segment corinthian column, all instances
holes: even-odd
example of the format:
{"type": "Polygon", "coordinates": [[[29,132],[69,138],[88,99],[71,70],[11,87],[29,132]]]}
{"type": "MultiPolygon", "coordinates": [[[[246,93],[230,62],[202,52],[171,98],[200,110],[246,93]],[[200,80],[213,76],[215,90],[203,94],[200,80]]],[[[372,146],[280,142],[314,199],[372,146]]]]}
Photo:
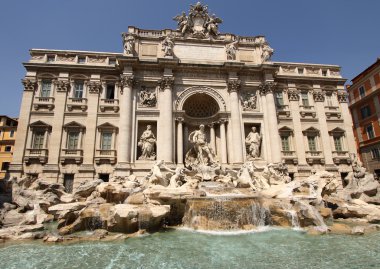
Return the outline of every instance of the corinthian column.
{"type": "Polygon", "coordinates": [[[265,96],[266,110],[266,114],[268,126],[269,134],[263,134],[267,137],[269,137],[268,142],[270,142],[271,148],[270,146],[271,152],[271,158],[272,162],[276,163],[281,162],[281,147],[280,138],[278,130],[278,126],[276,110],[273,92],[275,87],[276,87],[276,83],[272,82],[264,82],[259,86],[261,94],[265,96]]]}
{"type": "Polygon", "coordinates": [[[233,150],[232,163],[243,163],[243,147],[244,147],[242,139],[241,126],[241,117],[240,113],[239,104],[238,92],[240,88],[240,80],[236,79],[230,79],[228,82],[228,89],[230,93],[231,111],[231,117],[232,137],[234,142],[233,146],[233,150]]]}
{"type": "Polygon", "coordinates": [[[132,91],[135,80],[133,75],[134,74],[130,73],[121,75],[121,88],[119,98],[120,106],[119,129],[119,141],[117,150],[118,168],[122,170],[128,169],[127,164],[131,163],[131,151],[132,123],[132,91]]]}
{"type": "Polygon", "coordinates": [[[159,102],[160,113],[158,125],[157,150],[157,159],[160,160],[171,163],[173,162],[173,108],[172,93],[172,89],[174,82],[173,76],[165,76],[159,81],[160,93],[159,102]]]}
{"type": "Polygon", "coordinates": [[[220,155],[220,159],[222,164],[226,164],[227,162],[227,148],[226,134],[225,121],[226,120],[222,119],[219,121],[220,125],[220,136],[221,144],[220,146],[221,150],[220,155]]]}
{"type": "Polygon", "coordinates": [[[183,119],[184,118],[180,117],[176,119],[178,123],[177,124],[177,163],[179,164],[183,164],[183,126],[182,121],[183,123],[183,119]]]}

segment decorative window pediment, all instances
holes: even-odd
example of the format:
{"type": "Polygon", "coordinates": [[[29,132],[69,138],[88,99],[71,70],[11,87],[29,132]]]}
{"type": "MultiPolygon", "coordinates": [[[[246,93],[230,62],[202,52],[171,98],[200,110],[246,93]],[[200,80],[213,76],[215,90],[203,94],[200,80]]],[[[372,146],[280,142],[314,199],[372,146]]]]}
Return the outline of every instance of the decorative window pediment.
{"type": "Polygon", "coordinates": [[[334,128],[334,129],[329,131],[329,134],[332,135],[340,135],[340,136],[345,134],[345,130],[342,129],[338,127],[334,128]]]}
{"type": "Polygon", "coordinates": [[[86,127],[83,125],[77,122],[73,121],[71,122],[70,122],[64,125],[63,126],[64,129],[73,129],[84,130],[86,127]]]}
{"type": "Polygon", "coordinates": [[[32,123],[28,126],[32,129],[46,129],[51,130],[52,126],[42,121],[37,121],[32,123]]]}
{"type": "Polygon", "coordinates": [[[108,130],[117,131],[118,129],[118,127],[111,124],[107,122],[105,123],[104,123],[98,126],[97,128],[100,130],[108,130]]]}
{"type": "Polygon", "coordinates": [[[280,134],[284,134],[293,135],[293,131],[294,133],[293,129],[290,128],[286,126],[284,126],[278,130],[280,134]]]}
{"type": "Polygon", "coordinates": [[[308,135],[306,136],[310,135],[319,136],[320,131],[317,129],[313,127],[309,127],[308,129],[302,131],[304,135],[308,135]]]}

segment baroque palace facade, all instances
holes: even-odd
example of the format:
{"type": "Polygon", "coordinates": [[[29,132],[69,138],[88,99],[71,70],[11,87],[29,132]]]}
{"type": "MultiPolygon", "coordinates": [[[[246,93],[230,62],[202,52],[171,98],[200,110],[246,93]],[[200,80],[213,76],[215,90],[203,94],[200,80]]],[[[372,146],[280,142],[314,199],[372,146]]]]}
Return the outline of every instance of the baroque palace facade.
{"type": "Polygon", "coordinates": [[[285,162],[292,177],[305,177],[318,170],[324,169],[337,174],[351,172],[351,154],[356,152],[351,119],[339,66],[271,61],[273,50],[263,36],[246,37],[219,33],[218,26],[223,22],[214,15],[209,15],[207,6],[196,3],[188,12],[174,18],[178,23],[178,30],[145,30],[131,27],[122,35],[124,47],[123,53],[35,49],[30,50],[31,58],[25,63],[26,75],[22,82],[24,87],[15,152],[10,169],[14,176],[38,176],[56,182],[75,182],[74,186],[90,178],[99,177],[105,180],[111,176],[145,175],[156,160],[164,160],[168,166],[184,165],[187,151],[192,147],[188,137],[203,124],[207,140],[219,163],[235,170],[248,160],[253,160],[258,166],[273,163],[285,162]],[[258,149],[253,157],[248,140],[252,127],[256,127],[258,149]]]}

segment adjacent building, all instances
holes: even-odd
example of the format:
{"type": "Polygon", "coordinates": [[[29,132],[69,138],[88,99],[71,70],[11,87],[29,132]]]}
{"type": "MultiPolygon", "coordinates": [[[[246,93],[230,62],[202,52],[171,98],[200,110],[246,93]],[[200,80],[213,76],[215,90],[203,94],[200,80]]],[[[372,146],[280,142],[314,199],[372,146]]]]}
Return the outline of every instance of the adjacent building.
{"type": "Polygon", "coordinates": [[[13,157],[13,152],[15,143],[18,120],[4,115],[0,115],[0,165],[1,169],[0,174],[0,182],[9,177],[8,169],[13,157]]]}
{"type": "Polygon", "coordinates": [[[349,97],[349,106],[353,119],[353,129],[358,150],[362,162],[369,172],[375,173],[380,177],[380,57],[376,61],[376,62],[352,79],[352,85],[348,87],[349,97]]]}
{"type": "Polygon", "coordinates": [[[11,169],[15,176],[40,176],[53,181],[62,182],[69,188],[85,180],[96,177],[106,179],[116,175],[145,175],[156,160],[163,160],[170,166],[184,166],[186,154],[192,147],[189,137],[193,131],[204,125],[209,145],[221,165],[236,169],[249,159],[249,146],[244,140],[255,126],[261,138],[259,156],[254,159],[257,166],[273,163],[286,162],[292,177],[305,177],[321,169],[344,175],[351,171],[350,155],[356,152],[346,93],[339,66],[315,64],[271,61],[273,50],[263,36],[239,36],[227,33],[220,33],[218,28],[222,21],[214,15],[209,15],[207,8],[198,3],[190,8],[189,14],[177,15],[178,29],[148,30],[131,27],[123,35],[124,51],[115,53],[84,51],[37,49],[30,50],[30,60],[24,63],[26,74],[22,81],[24,88],[16,148],[11,169]]]}

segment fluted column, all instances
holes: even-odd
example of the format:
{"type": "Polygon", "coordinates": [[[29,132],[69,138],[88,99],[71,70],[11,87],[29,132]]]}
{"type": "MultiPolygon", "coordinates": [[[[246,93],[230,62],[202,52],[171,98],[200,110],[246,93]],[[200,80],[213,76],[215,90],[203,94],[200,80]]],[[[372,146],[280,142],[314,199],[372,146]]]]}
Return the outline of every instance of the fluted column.
{"type": "Polygon", "coordinates": [[[239,106],[239,102],[238,91],[239,91],[241,82],[237,79],[230,79],[228,82],[228,89],[230,93],[231,118],[232,132],[232,138],[234,142],[233,147],[233,158],[232,163],[243,163],[243,144],[241,130],[241,118],[239,106]]]}
{"type": "Polygon", "coordinates": [[[271,158],[272,162],[276,163],[281,162],[281,147],[280,138],[278,130],[278,126],[276,110],[274,97],[273,93],[275,86],[276,88],[276,83],[269,81],[271,82],[265,82],[260,85],[260,91],[262,95],[265,95],[266,109],[267,114],[266,116],[267,118],[269,134],[263,134],[270,138],[269,139],[271,146],[271,158]]]}
{"type": "Polygon", "coordinates": [[[129,164],[131,161],[131,147],[132,143],[131,139],[132,135],[132,91],[135,81],[134,77],[132,73],[130,73],[121,75],[121,89],[119,97],[120,106],[119,129],[119,135],[117,153],[118,164],[118,168],[123,169],[127,169],[126,164],[129,164]]]}
{"type": "Polygon", "coordinates": [[[164,76],[159,82],[160,92],[159,103],[160,113],[158,125],[157,150],[157,159],[160,160],[171,163],[173,162],[173,145],[174,147],[173,138],[173,110],[172,93],[172,89],[174,82],[173,76],[164,76]]]}
{"type": "Polygon", "coordinates": [[[183,128],[182,121],[183,123],[183,118],[180,117],[176,119],[177,121],[177,163],[179,164],[183,164],[183,128]]]}
{"type": "Polygon", "coordinates": [[[227,162],[227,146],[226,135],[225,120],[223,119],[219,121],[220,125],[220,133],[221,147],[220,145],[221,150],[220,155],[220,159],[222,164],[226,164],[227,162]]]}

